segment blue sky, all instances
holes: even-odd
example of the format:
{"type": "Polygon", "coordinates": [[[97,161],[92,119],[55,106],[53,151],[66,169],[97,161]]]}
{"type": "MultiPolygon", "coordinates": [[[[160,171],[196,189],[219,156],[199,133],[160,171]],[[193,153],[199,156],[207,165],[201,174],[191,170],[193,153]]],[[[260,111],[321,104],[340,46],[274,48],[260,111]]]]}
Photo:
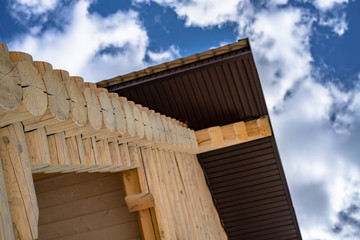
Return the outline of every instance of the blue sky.
{"type": "Polygon", "coordinates": [[[246,37],[250,39],[282,159],[304,240],[351,240],[360,239],[360,62],[357,58],[360,54],[360,1],[350,0],[255,0],[129,0],[125,1],[65,0],[0,0],[0,39],[12,50],[29,52],[36,60],[48,61],[56,68],[66,69],[73,75],[83,76],[86,81],[98,81],[173,59],[204,51],[246,37]]]}

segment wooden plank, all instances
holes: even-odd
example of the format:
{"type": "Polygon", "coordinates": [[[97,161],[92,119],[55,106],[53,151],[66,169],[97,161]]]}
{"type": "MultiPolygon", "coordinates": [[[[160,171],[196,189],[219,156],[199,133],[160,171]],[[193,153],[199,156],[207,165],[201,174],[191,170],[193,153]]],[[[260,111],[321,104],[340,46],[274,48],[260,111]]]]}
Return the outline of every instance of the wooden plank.
{"type": "Polygon", "coordinates": [[[196,137],[198,144],[198,149],[188,151],[196,154],[210,151],[246,142],[270,136],[272,135],[272,132],[267,115],[262,117],[245,122],[238,122],[230,124],[223,126],[217,126],[204,129],[196,131],[196,137]]]}
{"type": "Polygon", "coordinates": [[[92,231],[90,231],[74,235],[63,237],[62,240],[96,240],[100,239],[117,240],[122,239],[126,240],[133,239],[137,239],[140,237],[139,230],[139,226],[137,222],[135,221],[136,222],[131,222],[119,225],[112,226],[110,227],[92,231]]]}
{"type": "Polygon", "coordinates": [[[46,136],[46,133],[44,128],[41,128],[25,133],[25,137],[27,145],[31,167],[34,170],[50,165],[51,160],[50,159],[50,155],[49,148],[46,136]]]}
{"type": "Polygon", "coordinates": [[[183,238],[186,239],[193,239],[196,235],[192,235],[192,231],[191,227],[192,223],[187,218],[187,213],[186,215],[187,210],[180,197],[181,193],[179,190],[180,186],[175,177],[177,169],[175,169],[172,165],[172,158],[173,152],[167,152],[169,151],[165,152],[164,153],[164,163],[166,167],[167,171],[166,172],[170,187],[172,190],[171,194],[173,199],[174,209],[179,220],[183,238]]]}
{"type": "MultiPolygon", "coordinates": [[[[126,206],[123,207],[103,210],[98,212],[93,212],[89,214],[64,220],[57,222],[47,224],[39,226],[39,234],[42,239],[48,239],[59,238],[76,235],[83,233],[90,232],[94,231],[98,229],[105,229],[109,227],[109,226],[120,225],[132,222],[136,222],[136,215],[128,213],[126,206]]],[[[123,234],[124,234],[129,231],[124,231],[123,234]]]]}
{"type": "Polygon", "coordinates": [[[202,206],[199,202],[197,198],[198,194],[191,194],[194,192],[198,193],[198,190],[196,186],[196,180],[194,179],[195,175],[192,170],[191,165],[188,159],[184,158],[182,153],[176,153],[175,155],[180,174],[182,180],[189,205],[193,219],[194,219],[195,228],[197,229],[198,235],[202,238],[206,239],[206,229],[204,229],[205,224],[203,216],[201,214],[203,211],[202,206]]]}
{"type": "Polygon", "coordinates": [[[168,187],[164,177],[160,159],[160,154],[158,150],[153,150],[152,153],[153,156],[152,161],[154,164],[154,172],[157,178],[159,185],[159,189],[161,193],[160,197],[158,200],[157,198],[158,204],[164,205],[164,209],[165,217],[164,221],[167,221],[169,225],[169,233],[171,234],[169,238],[174,239],[179,239],[179,230],[175,223],[176,220],[174,214],[173,209],[171,205],[167,191],[168,187]]]}
{"type": "Polygon", "coordinates": [[[14,240],[14,235],[13,228],[11,223],[12,221],[10,213],[9,205],[8,200],[5,183],[4,176],[2,168],[2,162],[0,157],[0,239],[2,239],[7,240],[5,239],[14,240]]]}
{"type": "Polygon", "coordinates": [[[18,239],[36,239],[38,235],[38,230],[37,225],[39,212],[36,197],[35,191],[32,179],[31,172],[25,138],[23,131],[23,127],[19,122],[0,129],[0,156],[2,160],[5,181],[8,197],[10,210],[15,236],[18,239]]]}
{"type": "Polygon", "coordinates": [[[162,195],[160,189],[160,185],[156,173],[156,168],[153,159],[152,150],[148,148],[141,148],[143,164],[144,168],[145,176],[146,176],[149,190],[149,192],[153,194],[155,200],[154,213],[155,211],[157,221],[156,222],[159,230],[160,238],[163,239],[170,239],[171,233],[170,234],[169,223],[166,217],[165,206],[161,203],[162,195]]]}
{"type": "Polygon", "coordinates": [[[64,187],[47,192],[40,193],[37,195],[39,204],[44,207],[48,207],[56,205],[60,203],[69,202],[87,198],[101,194],[119,190],[121,187],[119,183],[120,181],[120,176],[117,174],[112,174],[101,178],[85,182],[84,184],[78,185],[72,185],[64,187]]]}
{"type": "Polygon", "coordinates": [[[98,176],[98,178],[113,175],[113,173],[95,173],[91,174],[85,173],[65,173],[67,174],[62,174],[54,176],[50,178],[45,179],[41,179],[41,181],[34,181],[35,183],[35,187],[37,195],[38,194],[55,189],[58,189],[79,183],[91,181],[93,180],[94,176],[98,176]]]}
{"type": "MultiPolygon", "coordinates": [[[[138,170],[136,169],[131,169],[121,173],[122,178],[123,188],[126,196],[129,197],[127,196],[137,195],[142,193],[142,191],[139,179],[138,170]]],[[[141,208],[139,212],[138,210],[138,219],[140,224],[142,235],[144,239],[156,239],[156,229],[155,231],[154,226],[152,223],[152,218],[149,210],[141,210],[141,208]]],[[[142,194],[146,194],[146,191],[145,193],[142,194]]]]}
{"type": "Polygon", "coordinates": [[[185,190],[184,185],[182,181],[180,171],[177,165],[175,154],[174,152],[170,152],[170,156],[169,161],[171,168],[171,172],[172,172],[174,176],[175,184],[177,188],[178,195],[180,200],[181,208],[184,213],[184,217],[188,227],[189,238],[198,239],[200,239],[200,237],[197,230],[196,229],[193,218],[192,214],[187,197],[187,194],[185,190]]]}
{"type": "MultiPolygon", "coordinates": [[[[59,204],[51,207],[42,208],[39,220],[39,226],[44,225],[55,222],[73,218],[90,214],[90,213],[103,211],[107,209],[111,209],[122,206],[126,207],[124,200],[124,192],[120,189],[109,193],[105,193],[87,198],[59,204]]],[[[93,175],[93,173],[89,174],[87,175],[93,175]]]]}
{"type": "Polygon", "coordinates": [[[128,195],[125,197],[125,201],[127,205],[129,212],[131,212],[143,210],[153,207],[154,207],[154,199],[151,193],[140,193],[138,194],[128,195]]]}

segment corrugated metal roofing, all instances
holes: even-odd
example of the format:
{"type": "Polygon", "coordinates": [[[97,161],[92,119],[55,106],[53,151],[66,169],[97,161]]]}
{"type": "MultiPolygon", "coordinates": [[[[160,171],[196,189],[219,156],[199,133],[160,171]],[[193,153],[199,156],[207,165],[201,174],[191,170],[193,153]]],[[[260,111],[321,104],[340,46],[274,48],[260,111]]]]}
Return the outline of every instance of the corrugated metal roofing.
{"type": "Polygon", "coordinates": [[[217,150],[198,155],[198,158],[202,165],[220,216],[224,224],[225,229],[230,239],[252,240],[265,239],[300,239],[300,236],[294,211],[291,204],[291,200],[289,195],[280,160],[273,137],[266,138],[217,150]]]}
{"type": "MultiPolygon", "coordinates": [[[[243,45],[240,49],[238,42],[224,47],[219,51],[210,50],[204,53],[198,54],[201,58],[191,56],[180,60],[174,68],[170,63],[153,67],[144,74],[132,73],[123,77],[117,77],[107,82],[102,82],[99,86],[107,86],[110,91],[114,91],[136,102],[162,113],[182,121],[195,130],[258,118],[268,114],[265,102],[253,57],[249,45],[243,45]],[[230,45],[236,45],[235,51],[230,45]]],[[[258,140],[202,154],[198,156],[202,164],[215,202],[227,233],[230,239],[249,239],[253,240],[268,239],[301,239],[301,237],[286,181],[274,137],[258,140]]]]}
{"type": "Polygon", "coordinates": [[[190,127],[196,130],[218,125],[223,125],[237,121],[253,119],[267,114],[265,103],[262,97],[262,93],[253,58],[250,50],[236,55],[229,56],[203,64],[191,67],[185,70],[168,73],[147,80],[143,82],[128,82],[124,85],[108,87],[110,91],[115,91],[121,95],[161,113],[173,117],[189,124],[190,127]]]}

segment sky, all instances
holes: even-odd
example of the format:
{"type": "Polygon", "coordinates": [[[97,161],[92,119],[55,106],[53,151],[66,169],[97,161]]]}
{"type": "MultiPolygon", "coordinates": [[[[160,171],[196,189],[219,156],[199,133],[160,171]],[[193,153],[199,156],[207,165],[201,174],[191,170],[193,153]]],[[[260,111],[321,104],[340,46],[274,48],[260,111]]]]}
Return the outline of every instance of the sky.
{"type": "Polygon", "coordinates": [[[360,1],[352,0],[189,0],[131,0],[113,1],[97,0],[0,0],[0,40],[12,50],[29,52],[34,59],[50,62],[55,68],[68,70],[70,74],[84,77],[85,81],[95,82],[167,61],[197,53],[245,38],[249,38],[265,96],[302,235],[304,240],[360,240],[360,62],[357,58],[360,54],[360,1]]]}

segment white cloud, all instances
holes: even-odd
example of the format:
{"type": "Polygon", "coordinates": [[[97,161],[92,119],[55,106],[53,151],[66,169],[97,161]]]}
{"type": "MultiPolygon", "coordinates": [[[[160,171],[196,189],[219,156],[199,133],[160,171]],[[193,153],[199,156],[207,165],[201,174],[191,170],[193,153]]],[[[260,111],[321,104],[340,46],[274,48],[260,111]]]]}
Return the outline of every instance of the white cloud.
{"type": "Polygon", "coordinates": [[[15,18],[21,23],[25,23],[30,19],[36,17],[40,17],[44,18],[44,20],[47,18],[46,13],[55,9],[61,1],[59,0],[10,0],[9,2],[10,14],[15,18]]]}
{"type": "Polygon", "coordinates": [[[309,1],[313,3],[315,7],[322,11],[326,11],[331,9],[341,4],[345,4],[348,3],[348,0],[316,0],[312,1],[309,1]]]}
{"type": "Polygon", "coordinates": [[[63,30],[52,28],[46,30],[40,35],[33,35],[29,34],[16,38],[18,40],[9,44],[10,48],[28,52],[32,54],[35,60],[41,60],[51,62],[55,68],[60,68],[68,70],[71,74],[85,77],[87,81],[97,81],[139,68],[145,67],[144,59],[148,45],[148,36],[138,19],[138,14],[133,11],[124,12],[120,11],[106,17],[103,17],[94,13],[88,13],[90,2],[81,0],[68,8],[66,12],[69,23],[63,26],[63,30]]]}
{"type": "Polygon", "coordinates": [[[138,13],[132,10],[126,11],[118,11],[115,13],[104,17],[94,13],[90,13],[88,10],[93,1],[85,0],[80,0],[72,3],[72,5],[57,9],[58,13],[53,21],[62,23],[62,27],[60,30],[56,25],[46,29],[41,32],[41,26],[37,25],[30,26],[31,31],[21,36],[17,36],[15,41],[8,44],[10,48],[30,53],[33,56],[34,60],[50,62],[54,68],[67,70],[72,75],[76,75],[84,77],[86,81],[95,82],[140,69],[145,67],[150,64],[157,64],[164,61],[168,61],[180,56],[178,47],[172,46],[168,49],[157,52],[149,50],[149,39],[147,33],[139,19],[138,13]],[[147,55],[150,60],[145,61],[147,55]]]}
{"type": "Polygon", "coordinates": [[[180,57],[180,53],[179,48],[173,45],[171,45],[168,50],[165,51],[161,50],[160,52],[156,52],[148,50],[147,54],[151,60],[151,62],[155,62],[157,63],[161,62],[165,62],[173,60],[180,57]]]}
{"type": "Polygon", "coordinates": [[[346,19],[346,15],[344,13],[339,16],[334,16],[330,17],[325,15],[326,14],[321,14],[319,21],[319,24],[323,26],[326,26],[331,28],[333,32],[340,36],[344,34],[348,29],[348,24],[346,19]]]}
{"type": "MultiPolygon", "coordinates": [[[[200,0],[196,1],[168,0],[152,0],[160,5],[173,8],[179,17],[186,19],[186,26],[197,26],[206,27],[220,25],[230,20],[235,21],[237,14],[237,6],[240,1],[238,0],[222,0],[220,5],[218,0],[200,0]]],[[[142,2],[149,3],[149,0],[136,0],[137,3],[142,2]]]]}

